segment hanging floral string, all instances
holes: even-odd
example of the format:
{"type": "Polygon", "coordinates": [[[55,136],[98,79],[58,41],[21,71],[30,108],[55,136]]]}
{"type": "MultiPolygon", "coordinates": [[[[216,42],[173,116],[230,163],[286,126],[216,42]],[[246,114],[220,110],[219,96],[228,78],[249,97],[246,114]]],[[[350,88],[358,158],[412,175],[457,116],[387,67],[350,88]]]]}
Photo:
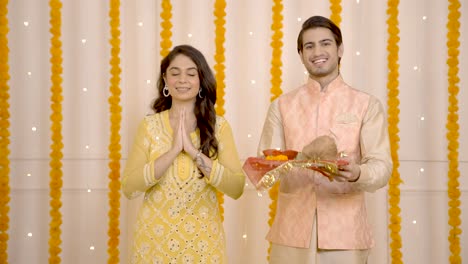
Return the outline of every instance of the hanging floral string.
{"type": "MultiPolygon", "coordinates": [[[[217,114],[223,116],[225,113],[224,107],[225,83],[225,51],[224,47],[225,41],[225,34],[226,14],[225,10],[226,6],[226,0],[216,0],[214,4],[215,28],[215,46],[216,50],[214,58],[216,62],[214,66],[216,82],[217,82],[217,95],[216,110],[217,114]]],[[[223,206],[224,202],[224,194],[220,192],[217,192],[218,203],[222,221],[224,221],[224,210],[223,206]]]]}
{"type": "MultiPolygon", "coordinates": [[[[268,192],[271,199],[272,200],[269,206],[270,212],[269,211],[269,216],[268,225],[271,227],[273,224],[276,214],[277,205],[278,201],[279,189],[279,182],[277,182],[270,188],[269,192],[268,192]]],[[[269,244],[267,259],[268,261],[270,260],[271,248],[271,241],[269,244]]]]}
{"type": "Polygon", "coordinates": [[[10,152],[9,148],[10,142],[10,132],[9,93],[10,88],[8,82],[10,78],[8,61],[9,57],[8,38],[9,27],[8,26],[8,0],[0,0],[0,263],[8,263],[8,243],[9,237],[8,233],[9,225],[9,213],[10,209],[9,205],[10,199],[10,163],[9,156],[10,152]]]}
{"type": "Polygon", "coordinates": [[[63,147],[62,126],[62,103],[63,99],[62,92],[62,73],[63,69],[62,64],[62,43],[60,39],[61,35],[61,16],[62,2],[59,0],[49,0],[50,12],[50,20],[51,46],[50,50],[51,56],[51,109],[52,113],[50,117],[51,121],[51,133],[50,174],[50,213],[49,246],[49,263],[52,264],[60,263],[61,261],[59,254],[61,253],[61,234],[62,216],[60,210],[62,204],[61,200],[63,180],[62,161],[63,155],[62,151],[63,147]]]}
{"type": "Polygon", "coordinates": [[[330,20],[334,22],[339,27],[342,19],[341,16],[342,7],[341,6],[341,0],[330,0],[330,7],[331,13],[330,20]]]}
{"type": "Polygon", "coordinates": [[[390,142],[391,153],[393,164],[393,171],[389,183],[388,193],[389,197],[389,203],[390,225],[389,223],[391,241],[390,246],[392,263],[403,263],[401,250],[402,244],[400,233],[401,227],[400,209],[399,205],[400,201],[400,190],[399,186],[402,182],[398,169],[399,165],[398,148],[399,150],[399,130],[398,126],[399,122],[399,101],[398,97],[399,93],[399,67],[398,63],[399,57],[399,31],[398,12],[399,0],[389,0],[387,8],[388,17],[387,22],[389,37],[387,44],[387,49],[388,53],[387,57],[388,63],[388,80],[387,87],[388,93],[387,97],[388,107],[388,127],[390,142]]]}
{"type": "Polygon", "coordinates": [[[271,92],[272,95],[271,102],[282,94],[281,84],[283,83],[281,78],[282,74],[281,66],[282,68],[282,63],[281,59],[282,55],[282,51],[283,41],[282,43],[283,33],[282,31],[283,27],[283,18],[282,14],[283,6],[281,0],[273,0],[272,13],[272,24],[271,28],[273,32],[271,44],[272,49],[271,70],[270,68],[271,78],[271,85],[272,83],[271,92]]]}
{"type": "MultiPolygon", "coordinates": [[[[271,44],[272,49],[271,70],[270,68],[271,80],[271,101],[272,101],[279,97],[282,93],[281,85],[283,80],[281,79],[282,73],[281,66],[282,68],[282,61],[281,61],[283,42],[282,43],[283,33],[283,14],[282,16],[283,5],[281,0],[273,0],[272,13],[272,24],[271,28],[273,32],[271,44]]],[[[278,194],[279,185],[277,182],[269,191],[269,195],[272,201],[269,207],[270,209],[269,215],[270,217],[268,223],[270,227],[273,223],[276,213],[278,194]]],[[[270,259],[271,243],[269,245],[267,259],[268,261],[270,259]]]]}
{"type": "Polygon", "coordinates": [[[109,157],[109,166],[110,170],[109,175],[109,190],[108,195],[110,208],[108,214],[109,218],[108,241],[108,255],[109,253],[108,263],[119,263],[119,239],[120,231],[119,227],[120,207],[120,170],[121,148],[120,141],[121,115],[122,109],[120,105],[120,97],[121,91],[120,86],[120,72],[121,74],[120,62],[120,0],[110,0],[110,9],[109,13],[111,38],[110,41],[111,47],[110,70],[111,75],[110,82],[110,96],[108,100],[110,109],[110,130],[109,157]]]}
{"type": "Polygon", "coordinates": [[[225,20],[226,14],[225,10],[226,6],[226,0],[216,0],[214,5],[215,27],[215,46],[216,50],[214,58],[215,60],[214,71],[215,69],[215,76],[217,84],[217,97],[216,110],[217,114],[223,116],[225,113],[224,105],[225,85],[225,51],[224,47],[225,41],[225,36],[226,28],[225,30],[226,18],[225,20]]]}
{"type": "Polygon", "coordinates": [[[459,92],[459,88],[458,84],[460,80],[458,76],[459,68],[459,57],[460,37],[460,24],[459,20],[461,15],[459,11],[460,6],[460,2],[456,0],[449,0],[447,30],[447,45],[448,57],[447,61],[448,69],[448,99],[447,132],[446,136],[448,140],[448,194],[449,200],[448,204],[449,208],[448,212],[449,218],[448,222],[451,227],[448,238],[451,255],[449,258],[449,263],[463,263],[460,254],[461,250],[459,237],[462,231],[460,227],[461,223],[460,196],[459,181],[460,173],[458,168],[459,148],[459,128],[458,101],[457,96],[459,92]]]}
{"type": "Polygon", "coordinates": [[[164,57],[169,53],[172,46],[171,38],[172,34],[171,29],[172,29],[172,25],[171,21],[172,15],[171,10],[172,12],[172,6],[170,0],[162,0],[161,5],[162,9],[160,15],[162,21],[161,24],[162,29],[160,34],[161,38],[160,46],[161,48],[160,54],[163,58],[164,57]]]}

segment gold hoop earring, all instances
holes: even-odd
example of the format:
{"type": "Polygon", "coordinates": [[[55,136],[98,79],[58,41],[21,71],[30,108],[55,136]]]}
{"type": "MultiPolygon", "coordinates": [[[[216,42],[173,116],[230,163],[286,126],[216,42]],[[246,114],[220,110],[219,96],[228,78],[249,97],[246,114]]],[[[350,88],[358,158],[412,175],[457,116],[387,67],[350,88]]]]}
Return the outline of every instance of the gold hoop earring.
{"type": "Polygon", "coordinates": [[[163,89],[163,94],[166,98],[167,97],[171,94],[169,94],[169,90],[167,85],[165,85],[165,87],[163,89]]]}

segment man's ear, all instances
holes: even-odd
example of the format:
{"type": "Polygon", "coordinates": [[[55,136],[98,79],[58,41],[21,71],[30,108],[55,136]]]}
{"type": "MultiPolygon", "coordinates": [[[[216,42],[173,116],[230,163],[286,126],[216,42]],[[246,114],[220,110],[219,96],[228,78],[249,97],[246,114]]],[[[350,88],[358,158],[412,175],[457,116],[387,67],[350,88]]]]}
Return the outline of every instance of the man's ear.
{"type": "Polygon", "coordinates": [[[342,57],[344,53],[344,47],[343,42],[338,48],[338,57],[341,58],[342,58],[342,57]]]}

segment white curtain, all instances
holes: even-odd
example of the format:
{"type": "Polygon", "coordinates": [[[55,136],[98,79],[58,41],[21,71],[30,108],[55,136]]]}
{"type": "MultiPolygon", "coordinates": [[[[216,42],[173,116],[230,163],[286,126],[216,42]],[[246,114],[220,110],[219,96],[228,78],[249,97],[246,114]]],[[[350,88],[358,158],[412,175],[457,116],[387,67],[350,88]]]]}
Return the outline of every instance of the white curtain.
{"type": "MultiPolygon", "coordinates": [[[[400,62],[400,172],[404,182],[401,187],[403,263],[448,263],[447,162],[446,118],[448,106],[446,28],[448,9],[446,1],[434,0],[400,1],[400,62]]],[[[109,93],[109,60],[110,56],[108,2],[89,0],[63,0],[62,23],[64,100],[63,104],[64,170],[62,244],[62,263],[105,263],[107,259],[108,189],[109,93]]],[[[11,133],[11,183],[12,191],[8,253],[10,263],[48,263],[50,115],[49,10],[47,0],[14,0],[9,3],[9,18],[11,133]]],[[[254,156],[271,95],[270,91],[272,0],[228,0],[226,10],[226,63],[225,117],[232,125],[241,159],[254,156]]],[[[155,95],[160,59],[161,2],[153,0],[121,1],[122,127],[123,167],[139,121],[150,112],[150,105],[155,95]]],[[[342,27],[345,49],[341,71],[345,80],[355,88],[374,94],[386,105],[387,63],[387,27],[386,0],[342,1],[342,27]]],[[[244,195],[237,201],[225,198],[225,225],[230,263],[266,263],[268,244],[264,238],[268,230],[269,196],[259,197],[251,185],[247,185],[244,195]]],[[[214,0],[173,0],[172,41],[174,45],[191,44],[204,53],[210,65],[214,65],[214,0]]],[[[296,52],[297,35],[303,21],[313,15],[330,16],[329,1],[320,0],[283,1],[283,8],[282,90],[288,92],[306,81],[305,71],[296,52]]],[[[462,219],[468,219],[467,175],[468,171],[467,106],[467,66],[468,6],[464,1],[461,7],[460,86],[460,162],[462,201],[462,219]]],[[[373,227],[377,244],[371,254],[369,263],[386,263],[390,260],[386,188],[368,195],[369,217],[373,227]]],[[[122,197],[120,252],[122,264],[127,262],[132,236],[132,228],[140,201],[128,201],[122,197]]],[[[468,260],[467,239],[468,224],[464,221],[461,228],[462,259],[468,260]]]]}

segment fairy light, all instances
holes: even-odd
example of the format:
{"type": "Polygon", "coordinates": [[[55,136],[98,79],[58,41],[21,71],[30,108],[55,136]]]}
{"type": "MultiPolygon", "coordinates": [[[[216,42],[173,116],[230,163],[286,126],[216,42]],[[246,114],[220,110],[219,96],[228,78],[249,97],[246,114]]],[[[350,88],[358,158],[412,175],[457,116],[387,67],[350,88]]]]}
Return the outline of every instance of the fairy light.
{"type": "Polygon", "coordinates": [[[419,119],[420,121],[418,123],[418,127],[422,129],[425,128],[425,122],[424,124],[425,118],[424,116],[420,116],[419,119]]]}

